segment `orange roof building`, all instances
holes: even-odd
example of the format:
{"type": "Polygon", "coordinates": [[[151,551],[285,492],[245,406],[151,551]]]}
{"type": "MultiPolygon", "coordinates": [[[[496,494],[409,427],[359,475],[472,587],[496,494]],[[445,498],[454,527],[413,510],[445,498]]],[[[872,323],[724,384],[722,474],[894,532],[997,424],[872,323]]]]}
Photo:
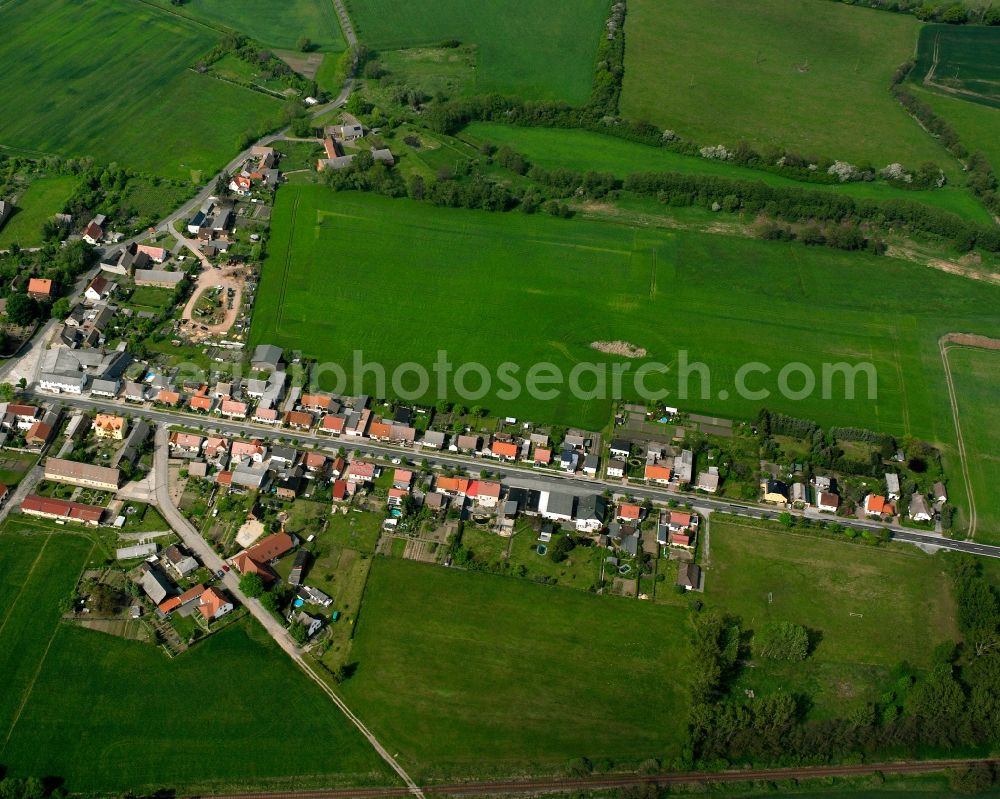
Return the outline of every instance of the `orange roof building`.
{"type": "Polygon", "coordinates": [[[51,279],[35,278],[30,278],[27,287],[27,295],[36,299],[48,299],[52,297],[53,284],[51,279]]]}

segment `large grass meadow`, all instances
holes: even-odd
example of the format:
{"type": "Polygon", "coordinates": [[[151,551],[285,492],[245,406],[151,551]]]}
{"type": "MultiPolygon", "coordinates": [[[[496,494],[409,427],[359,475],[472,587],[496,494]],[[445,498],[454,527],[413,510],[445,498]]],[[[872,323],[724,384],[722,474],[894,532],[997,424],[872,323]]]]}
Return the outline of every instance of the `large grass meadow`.
{"type": "Polygon", "coordinates": [[[128,0],[51,0],[11,0],[0,9],[5,38],[0,60],[0,94],[4,99],[4,112],[0,117],[0,144],[30,153],[89,156],[149,173],[194,180],[223,166],[237,149],[243,133],[262,130],[278,122],[280,103],[274,98],[194,72],[190,67],[211,48],[221,34],[163,10],[128,0]]]}
{"type": "Polygon", "coordinates": [[[556,0],[510,0],[504,3],[478,3],[465,0],[417,0],[403,4],[390,0],[348,0],[347,5],[360,40],[373,49],[386,50],[432,45],[453,39],[477,48],[474,91],[480,93],[497,92],[529,99],[554,100],[580,104],[589,97],[598,45],[609,8],[608,0],[578,0],[570,4],[556,0]]]}
{"type": "Polygon", "coordinates": [[[301,37],[308,38],[313,48],[322,51],[342,51],[346,46],[332,0],[288,0],[278,3],[267,0],[190,0],[179,7],[171,5],[168,0],[152,0],[158,5],[213,26],[218,26],[247,35],[266,46],[274,48],[296,50],[301,37]]]}
{"type": "MultiPolygon", "coordinates": [[[[552,362],[567,374],[578,362],[612,363],[616,360],[591,349],[592,342],[626,340],[648,351],[647,359],[672,366],[666,378],[670,404],[729,417],[752,418],[763,405],[830,425],[860,426],[948,443],[953,435],[937,341],[942,333],[958,330],[994,335],[1000,331],[1000,289],[894,259],[687,231],[629,227],[609,222],[435,208],[427,204],[354,193],[335,193],[322,186],[295,186],[279,192],[252,330],[252,343],[270,342],[351,368],[354,349],[390,369],[408,360],[432,366],[438,349],[446,350],[453,364],[476,360],[493,370],[506,360],[521,365],[520,379],[535,362],[552,362]],[[803,362],[819,375],[825,362],[873,363],[877,373],[877,399],[868,400],[866,381],[858,381],[858,398],[845,401],[841,381],[834,381],[831,401],[822,399],[819,389],[800,401],[778,396],[776,372],[789,362],[803,362]],[[751,388],[771,389],[770,397],[744,400],[733,391],[736,370],[754,360],[773,370],[748,382],[751,388]],[[711,369],[707,389],[697,377],[690,378],[687,399],[680,397],[680,351],[711,369]]],[[[496,379],[480,405],[539,422],[576,423],[600,430],[609,419],[610,401],[572,397],[566,389],[553,399],[499,399],[496,379]]],[[[622,394],[635,398],[634,381],[624,381],[622,394]]],[[[477,389],[481,382],[473,375],[466,385],[477,389]]],[[[432,401],[437,386],[432,384],[424,398],[432,401]]],[[[373,378],[365,388],[378,394],[373,378]]],[[[650,377],[650,389],[664,385],[650,377]]]]}
{"type": "Polygon", "coordinates": [[[584,756],[627,764],[658,756],[668,761],[678,755],[684,739],[686,718],[683,671],[687,645],[686,612],[677,608],[539,585],[525,580],[458,571],[408,561],[377,559],[373,565],[350,658],[358,663],[356,674],[342,686],[348,701],[360,708],[368,725],[419,779],[563,771],[571,759],[584,756]]]}
{"type": "Polygon", "coordinates": [[[941,642],[958,640],[950,582],[942,560],[914,550],[876,550],[863,545],[741,526],[716,519],[711,524],[711,565],[706,578],[705,604],[739,616],[745,629],[757,629],[769,622],[788,621],[810,629],[816,642],[809,658],[802,664],[757,660],[741,674],[736,689],[767,693],[784,690],[809,696],[813,717],[842,717],[867,701],[876,701],[880,691],[890,686],[892,669],[904,661],[917,668],[929,668],[933,646],[941,642]]]}
{"type": "MultiPolygon", "coordinates": [[[[1000,352],[957,347],[950,349],[948,357],[957,398],[963,437],[970,456],[968,464],[977,516],[976,540],[988,543],[1000,543],[1000,493],[996,490],[1000,482],[1000,403],[996,400],[1000,394],[1000,352]]],[[[951,500],[965,503],[965,499],[957,485],[950,488],[951,500]]]]}
{"type": "Polygon", "coordinates": [[[314,787],[339,784],[390,784],[393,779],[373,750],[329,701],[251,621],[241,621],[172,660],[152,644],[128,641],[61,622],[60,603],[69,596],[82,569],[96,553],[89,538],[58,529],[12,519],[0,533],[0,665],[0,761],[12,776],[59,776],[70,791],[106,795],[171,788],[181,791],[276,786],[314,787]]]}
{"type": "Polygon", "coordinates": [[[629,118],[649,120],[704,145],[748,143],[758,145],[778,145],[805,154],[872,163],[879,168],[896,160],[914,168],[931,159],[957,175],[957,165],[897,104],[887,89],[895,68],[913,55],[920,23],[914,17],[816,0],[762,0],[752,3],[733,3],[722,0],[632,0],[626,22],[626,65],[621,109],[629,118]]]}
{"type": "Polygon", "coordinates": [[[883,181],[846,183],[833,185],[802,182],[784,176],[716,160],[684,155],[669,150],[580,129],[557,129],[537,127],[519,127],[487,122],[473,122],[458,137],[476,146],[486,142],[499,146],[508,146],[526,156],[531,162],[549,169],[561,168],[582,171],[610,172],[621,178],[634,173],[651,172],[667,172],[757,181],[773,186],[835,192],[858,199],[899,200],[918,202],[958,214],[964,218],[987,224],[993,220],[986,208],[966,189],[952,185],[928,191],[916,191],[897,188],[883,181]]]}

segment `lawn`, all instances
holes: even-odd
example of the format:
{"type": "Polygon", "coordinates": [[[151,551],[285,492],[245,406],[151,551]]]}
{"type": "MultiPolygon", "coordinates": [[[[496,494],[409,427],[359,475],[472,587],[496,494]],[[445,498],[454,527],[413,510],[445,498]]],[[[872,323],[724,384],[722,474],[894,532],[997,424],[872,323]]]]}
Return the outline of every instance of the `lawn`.
{"type": "Polygon", "coordinates": [[[478,48],[474,94],[495,92],[538,100],[562,100],[576,104],[583,103],[589,96],[598,46],[609,7],[607,0],[583,0],[570,4],[554,0],[513,0],[503,3],[471,3],[466,0],[418,0],[402,5],[394,0],[348,0],[347,5],[360,40],[371,48],[385,50],[434,45],[453,39],[478,48]]]}
{"type": "Polygon", "coordinates": [[[56,775],[65,778],[68,790],[104,794],[172,788],[181,791],[276,786],[302,787],[392,781],[378,757],[320,691],[308,681],[252,621],[240,622],[172,661],[156,646],[123,640],[60,622],[60,601],[69,594],[93,547],[88,539],[55,527],[55,534],[18,535],[19,529],[45,530],[42,526],[9,521],[0,537],[0,565],[6,577],[0,585],[0,672],[5,689],[0,695],[0,758],[11,776],[56,775]],[[206,749],[203,730],[211,730],[212,745],[206,749]],[[322,750],[303,745],[304,741],[322,741],[322,750]]]}
{"type": "Polygon", "coordinates": [[[74,176],[54,175],[33,180],[21,193],[15,205],[15,211],[0,230],[0,248],[5,249],[15,242],[23,248],[37,246],[42,243],[42,225],[56,214],[62,212],[64,204],[74,192],[78,179],[74,176]]]}
{"type": "MultiPolygon", "coordinates": [[[[1000,352],[956,347],[949,350],[949,362],[958,402],[962,431],[969,457],[968,464],[977,514],[976,540],[986,543],[1000,544],[1000,495],[996,490],[1000,476],[1000,405],[996,402],[1000,388],[1000,352]]],[[[967,503],[956,480],[950,488],[951,500],[963,506],[967,503]]]]}
{"type": "MultiPolygon", "coordinates": [[[[214,26],[220,26],[249,36],[267,47],[292,50],[297,50],[300,37],[309,39],[314,50],[327,51],[343,51],[345,44],[332,0],[284,0],[280,3],[263,0],[190,0],[179,7],[180,13],[214,26]]],[[[169,10],[178,9],[166,0],[153,0],[169,10]]]]}
{"type": "Polygon", "coordinates": [[[898,105],[887,90],[895,68],[912,56],[921,23],[911,16],[814,0],[762,0],[752,3],[733,3],[722,0],[635,0],[629,4],[626,26],[626,58],[622,110],[626,117],[649,120],[703,145],[749,143],[760,146],[777,145],[814,157],[829,157],[859,163],[871,161],[877,168],[898,160],[912,169],[931,159],[957,175],[957,164],[898,105]]]}
{"type": "Polygon", "coordinates": [[[128,298],[128,303],[132,305],[148,309],[159,310],[167,309],[173,305],[174,295],[174,290],[152,286],[140,286],[135,288],[134,293],[128,298]]]}
{"type": "Polygon", "coordinates": [[[950,583],[942,560],[913,550],[875,550],[862,545],[748,527],[717,520],[711,523],[711,566],[706,576],[705,605],[721,608],[741,618],[744,629],[755,629],[770,621],[788,621],[813,630],[819,640],[805,663],[786,664],[757,660],[741,676],[736,690],[773,691],[783,689],[808,694],[816,716],[842,715],[856,705],[873,698],[893,667],[905,660],[916,668],[928,667],[933,646],[945,640],[958,640],[950,583]]]}
{"type": "Polygon", "coordinates": [[[939,24],[926,26],[920,31],[917,61],[912,74],[913,78],[944,93],[949,93],[987,106],[1000,107],[1000,28],[979,26],[958,26],[939,24]]]}
{"type": "Polygon", "coordinates": [[[73,2],[69,0],[12,0],[3,9],[5,45],[0,61],[0,93],[5,99],[5,111],[0,122],[0,144],[40,153],[93,157],[145,172],[174,178],[197,179],[223,165],[237,150],[245,133],[261,131],[277,123],[281,104],[276,99],[193,72],[190,67],[213,46],[220,34],[152,6],[118,0],[73,2]]]}
{"type": "Polygon", "coordinates": [[[680,674],[687,647],[685,613],[677,609],[537,585],[523,580],[465,572],[401,560],[377,559],[373,565],[350,659],[358,663],[356,674],[342,687],[348,700],[363,708],[366,722],[419,778],[486,777],[491,773],[562,772],[570,760],[581,756],[610,759],[624,766],[652,757],[674,758],[683,744],[685,722],[683,681],[669,676],[680,674]]]}
{"type": "Polygon", "coordinates": [[[783,176],[719,161],[684,155],[660,148],[584,130],[516,127],[494,123],[471,123],[458,137],[475,145],[485,142],[512,148],[526,156],[530,162],[548,169],[569,169],[577,171],[610,172],[621,178],[641,172],[667,172],[759,181],[773,186],[837,192],[856,199],[901,200],[919,202],[949,211],[968,219],[987,224],[992,221],[990,214],[966,189],[951,185],[930,191],[912,191],[894,187],[882,181],[831,185],[801,182],[783,176]]]}
{"type": "MultiPolygon", "coordinates": [[[[450,363],[481,362],[493,376],[504,361],[520,365],[519,381],[533,363],[552,362],[566,375],[581,361],[608,365],[616,361],[590,347],[591,342],[625,340],[648,350],[647,359],[673,366],[666,383],[681,408],[733,418],[754,417],[762,404],[828,425],[861,426],[948,443],[953,436],[936,339],[944,332],[962,330],[989,335],[1000,334],[1000,289],[893,259],[685,231],[633,228],[608,222],[447,209],[371,195],[332,192],[322,186],[287,187],[278,196],[251,336],[253,344],[268,342],[326,361],[337,361],[354,374],[353,353],[361,350],[365,363],[383,363],[389,376],[397,365],[411,360],[432,367],[438,349],[447,351],[450,363]],[[841,377],[825,401],[819,388],[800,400],[779,396],[776,374],[785,363],[801,361],[821,376],[823,363],[871,362],[877,371],[877,400],[868,401],[865,379],[858,382],[858,398],[844,402],[841,377]],[[757,360],[773,370],[749,380],[749,387],[771,390],[766,400],[732,391],[739,367],[757,360]],[[680,355],[710,367],[710,380],[704,383],[692,372],[684,399],[680,355]]],[[[607,421],[611,402],[572,394],[565,383],[554,398],[525,391],[512,398],[497,377],[481,399],[479,373],[464,376],[467,401],[527,419],[601,429],[607,421]]],[[[373,373],[356,371],[369,395],[394,390],[388,378],[383,389],[373,373]]],[[[433,404],[438,380],[433,372],[424,398],[433,404]]],[[[636,383],[625,375],[621,394],[637,396],[636,383]]],[[[411,373],[399,385],[408,394],[419,388],[411,373]]],[[[580,387],[591,388],[596,380],[585,374],[580,387]]],[[[649,389],[663,385],[651,376],[649,389]]],[[[455,380],[445,382],[454,397],[455,380]]],[[[629,362],[634,373],[642,359],[629,362]]]]}

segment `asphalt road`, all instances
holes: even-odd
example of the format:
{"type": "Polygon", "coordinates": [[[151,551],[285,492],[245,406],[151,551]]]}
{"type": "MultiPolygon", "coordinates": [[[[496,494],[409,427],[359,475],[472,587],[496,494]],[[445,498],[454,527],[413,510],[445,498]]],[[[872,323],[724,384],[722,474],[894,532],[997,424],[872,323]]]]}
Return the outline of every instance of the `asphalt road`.
{"type": "MultiPolygon", "coordinates": [[[[95,408],[144,418],[159,424],[183,425],[215,430],[233,436],[255,437],[264,440],[296,440],[300,446],[313,446],[335,451],[340,448],[380,457],[401,457],[419,461],[423,459],[434,465],[468,470],[474,474],[484,469],[500,475],[510,485],[554,491],[563,490],[600,493],[605,490],[663,502],[673,499],[709,511],[718,511],[758,518],[776,519],[783,509],[715,498],[704,494],[690,494],[653,486],[624,485],[619,481],[611,481],[557,472],[541,472],[488,459],[474,458],[431,450],[412,449],[374,443],[369,440],[346,436],[324,436],[305,434],[254,424],[130,404],[120,401],[52,395],[29,391],[36,399],[57,400],[66,405],[81,408],[95,408]]],[[[893,539],[924,546],[930,546],[1000,559],[1000,547],[949,539],[872,521],[836,518],[838,524],[862,531],[877,532],[888,530],[893,539]]],[[[805,515],[797,511],[790,511],[796,515],[805,515]]]]}

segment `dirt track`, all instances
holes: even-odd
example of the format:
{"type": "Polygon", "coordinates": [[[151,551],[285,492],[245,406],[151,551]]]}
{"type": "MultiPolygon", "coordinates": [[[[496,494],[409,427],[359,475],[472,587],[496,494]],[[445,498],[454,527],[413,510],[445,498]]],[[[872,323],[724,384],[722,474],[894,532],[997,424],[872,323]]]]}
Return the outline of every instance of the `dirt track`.
{"type": "Polygon", "coordinates": [[[943,365],[956,434],[956,439],[969,509],[969,539],[974,540],[977,523],[977,514],[968,465],[968,458],[961,427],[959,408],[948,353],[952,346],[969,347],[990,350],[1000,350],[1000,340],[974,334],[958,333],[949,333],[939,338],[939,348],[943,365]]]}

